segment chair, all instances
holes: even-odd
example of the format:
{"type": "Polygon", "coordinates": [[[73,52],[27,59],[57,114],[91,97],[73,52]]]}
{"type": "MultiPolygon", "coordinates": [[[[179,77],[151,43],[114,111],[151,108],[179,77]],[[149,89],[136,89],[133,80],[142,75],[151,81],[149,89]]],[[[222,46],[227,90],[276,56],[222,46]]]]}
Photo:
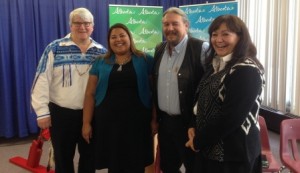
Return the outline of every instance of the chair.
{"type": "Polygon", "coordinates": [[[280,165],[279,165],[274,156],[272,153],[269,142],[268,131],[265,120],[262,116],[259,116],[260,133],[261,143],[261,154],[266,156],[266,160],[268,161],[269,165],[268,167],[263,167],[263,172],[279,172],[281,169],[280,165]]]}
{"type": "Polygon", "coordinates": [[[299,151],[300,141],[300,119],[286,119],[281,122],[280,131],[280,157],[283,164],[287,168],[294,173],[300,173],[300,158],[299,154],[300,150],[299,151]]]}

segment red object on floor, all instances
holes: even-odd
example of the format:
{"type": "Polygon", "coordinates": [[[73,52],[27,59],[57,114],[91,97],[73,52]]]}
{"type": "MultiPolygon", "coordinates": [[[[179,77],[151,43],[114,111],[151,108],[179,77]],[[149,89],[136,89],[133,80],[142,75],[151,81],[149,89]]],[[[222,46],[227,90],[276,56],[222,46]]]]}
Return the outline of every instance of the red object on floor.
{"type": "Polygon", "coordinates": [[[27,159],[17,156],[18,157],[14,157],[8,160],[10,161],[10,162],[19,166],[23,168],[32,172],[32,173],[55,173],[55,171],[53,170],[49,170],[51,171],[47,172],[47,170],[45,166],[39,165],[35,167],[28,166],[27,161],[27,159]]]}
{"type": "Polygon", "coordinates": [[[38,139],[37,140],[33,140],[32,144],[31,144],[29,153],[27,161],[27,165],[31,167],[35,167],[39,166],[40,159],[42,154],[42,150],[43,142],[41,138],[42,137],[38,137],[38,139]]]}
{"type": "Polygon", "coordinates": [[[37,139],[33,140],[32,144],[31,144],[29,152],[28,157],[27,159],[17,156],[18,157],[14,157],[9,160],[10,162],[15,164],[30,171],[34,173],[55,173],[54,171],[50,169],[48,172],[46,167],[39,164],[42,153],[43,141],[45,140],[49,140],[50,138],[50,133],[48,129],[45,130],[41,130],[40,133],[40,134],[37,139]]]}

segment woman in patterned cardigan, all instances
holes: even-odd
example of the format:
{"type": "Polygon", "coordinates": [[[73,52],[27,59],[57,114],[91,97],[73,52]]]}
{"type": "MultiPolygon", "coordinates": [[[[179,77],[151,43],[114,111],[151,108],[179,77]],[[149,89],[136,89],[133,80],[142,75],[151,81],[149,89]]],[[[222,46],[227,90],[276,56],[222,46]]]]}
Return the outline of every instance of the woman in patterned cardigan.
{"type": "Polygon", "coordinates": [[[221,173],[257,173],[261,172],[261,151],[258,118],[258,114],[261,102],[261,96],[264,86],[263,71],[263,67],[256,57],[256,48],[252,42],[247,28],[244,22],[236,16],[230,15],[224,15],[216,18],[209,27],[210,43],[209,54],[206,63],[207,70],[198,86],[194,110],[195,118],[195,124],[194,128],[190,128],[188,132],[190,140],[186,144],[187,147],[191,147],[197,154],[195,172],[208,173],[216,172],[221,173]]]}

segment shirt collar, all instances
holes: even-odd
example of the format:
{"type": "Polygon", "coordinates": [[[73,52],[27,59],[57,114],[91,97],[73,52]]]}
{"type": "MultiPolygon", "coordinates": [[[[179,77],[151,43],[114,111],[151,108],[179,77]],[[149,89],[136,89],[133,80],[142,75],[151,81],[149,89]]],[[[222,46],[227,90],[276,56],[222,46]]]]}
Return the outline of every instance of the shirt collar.
{"type": "Polygon", "coordinates": [[[219,58],[223,60],[222,61],[227,63],[229,61],[232,59],[232,53],[229,54],[225,56],[219,58]]]}
{"type": "MultiPolygon", "coordinates": [[[[58,44],[61,46],[67,46],[76,45],[71,39],[71,33],[67,34],[64,38],[63,41],[58,44]]],[[[90,37],[89,39],[92,41],[89,47],[89,48],[91,47],[95,47],[99,49],[103,49],[104,47],[98,43],[96,42],[90,37]]]]}
{"type": "Polygon", "coordinates": [[[174,47],[174,50],[176,53],[180,53],[178,52],[182,51],[183,48],[186,43],[187,43],[188,35],[186,34],[183,39],[179,42],[179,44],[174,47]]]}
{"type": "Polygon", "coordinates": [[[232,54],[232,53],[225,56],[222,57],[216,56],[215,57],[213,60],[213,65],[214,71],[215,73],[220,71],[224,69],[226,65],[232,58],[232,54]]]}

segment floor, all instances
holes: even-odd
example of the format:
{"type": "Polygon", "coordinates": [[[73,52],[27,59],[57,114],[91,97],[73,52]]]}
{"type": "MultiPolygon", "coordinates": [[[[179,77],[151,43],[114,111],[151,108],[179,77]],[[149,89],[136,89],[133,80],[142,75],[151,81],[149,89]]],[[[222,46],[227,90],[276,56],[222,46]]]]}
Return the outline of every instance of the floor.
{"type": "MultiPolygon", "coordinates": [[[[22,157],[26,159],[27,159],[28,154],[30,146],[32,142],[35,138],[35,136],[29,136],[31,137],[24,138],[21,140],[17,138],[15,139],[9,139],[0,138],[0,173],[25,173],[30,172],[16,165],[9,162],[9,159],[18,156],[22,157]]],[[[273,153],[277,159],[278,162],[280,162],[279,151],[279,136],[278,134],[271,131],[269,131],[270,142],[273,153]]],[[[48,142],[45,142],[43,147],[43,151],[42,156],[40,163],[42,165],[47,165],[48,157],[48,150],[49,146],[48,142]]],[[[153,167],[150,167],[147,169],[147,173],[152,173],[153,167]]],[[[107,173],[107,170],[99,170],[95,173],[107,173]]],[[[78,158],[77,152],[74,160],[75,166],[78,158]]],[[[287,170],[282,171],[287,173],[287,170]]]]}

